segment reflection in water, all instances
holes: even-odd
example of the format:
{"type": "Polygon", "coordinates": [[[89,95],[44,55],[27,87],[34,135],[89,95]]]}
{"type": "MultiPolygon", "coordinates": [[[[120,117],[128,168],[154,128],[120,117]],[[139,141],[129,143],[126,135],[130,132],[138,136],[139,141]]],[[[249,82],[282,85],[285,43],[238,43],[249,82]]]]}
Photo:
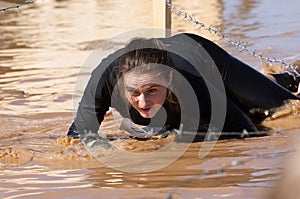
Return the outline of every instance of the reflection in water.
{"type": "MultiPolygon", "coordinates": [[[[0,185],[0,195],[6,198],[56,198],[85,196],[90,198],[105,197],[139,198],[143,197],[164,198],[176,185],[180,187],[173,196],[178,198],[263,198],[272,186],[282,168],[286,155],[299,138],[299,131],[286,131],[270,136],[240,140],[221,140],[205,158],[198,159],[198,153],[202,143],[193,143],[181,158],[167,167],[154,172],[133,174],[119,171],[105,166],[91,157],[79,141],[64,137],[74,114],[73,102],[74,86],[80,67],[95,46],[109,38],[128,31],[152,26],[152,2],[135,0],[92,0],[88,1],[74,0],[70,1],[58,0],[48,0],[23,7],[21,14],[12,11],[0,16],[0,113],[1,117],[0,130],[0,174],[2,181],[0,185]],[[220,169],[229,163],[234,164],[220,173],[220,169]],[[266,158],[260,158],[259,154],[271,155],[266,158]],[[212,174],[198,176],[208,171],[212,174]],[[252,157],[252,161],[244,161],[252,157]]],[[[219,26],[232,37],[238,40],[248,41],[251,48],[264,51],[264,55],[275,55],[292,60],[299,58],[300,52],[297,45],[299,41],[298,11],[299,1],[288,5],[280,1],[225,1],[183,0],[173,2],[177,7],[189,11],[197,18],[207,24],[219,26]]],[[[278,112],[278,117],[265,121],[267,126],[286,128],[299,125],[299,112],[295,113],[297,104],[293,104],[278,112]]],[[[195,32],[213,40],[216,39],[203,30],[194,29],[190,24],[173,15],[173,30],[179,31],[195,32]]],[[[257,67],[261,64],[247,56],[243,56],[232,47],[220,42],[227,49],[257,67]]],[[[18,1],[1,1],[0,5],[7,5],[18,1]]],[[[119,43],[110,43],[111,48],[119,47],[119,43]]],[[[134,143],[125,143],[125,147],[130,148],[134,143]]],[[[112,131],[109,118],[107,129],[112,131]]],[[[140,147],[150,144],[141,142],[140,147]]]]}
{"type": "Polygon", "coordinates": [[[89,172],[88,170],[49,170],[49,168],[42,166],[26,166],[21,169],[3,169],[2,171],[3,175],[8,176],[13,176],[5,178],[1,183],[3,190],[10,190],[6,194],[1,194],[3,198],[7,198],[24,197],[31,198],[36,195],[41,194],[45,192],[51,192],[56,191],[58,187],[61,189],[77,189],[88,188],[92,186],[84,180],[89,172]],[[11,190],[11,188],[13,187],[17,191],[11,190]]]}
{"type": "MultiPolygon", "coordinates": [[[[286,6],[285,2],[277,1],[275,2],[271,0],[261,1],[238,1],[234,0],[232,1],[223,1],[226,8],[232,8],[230,9],[225,9],[223,13],[224,24],[223,25],[225,33],[228,33],[238,40],[247,42],[251,49],[260,51],[265,56],[281,58],[289,62],[299,58],[300,57],[298,45],[299,41],[299,31],[297,27],[299,23],[299,19],[291,16],[295,16],[300,13],[296,6],[296,1],[291,2],[291,6],[286,6]]],[[[258,61],[252,59],[248,56],[244,56],[239,53],[234,53],[238,56],[257,67],[261,64],[256,62],[258,61]]],[[[233,53],[234,50],[229,45],[229,47],[233,53]]]]}

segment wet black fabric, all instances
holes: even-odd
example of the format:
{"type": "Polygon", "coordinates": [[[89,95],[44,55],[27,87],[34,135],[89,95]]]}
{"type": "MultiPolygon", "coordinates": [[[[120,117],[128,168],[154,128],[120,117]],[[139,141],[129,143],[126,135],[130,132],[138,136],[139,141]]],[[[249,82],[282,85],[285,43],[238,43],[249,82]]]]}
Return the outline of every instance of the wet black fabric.
{"type": "Polygon", "coordinates": [[[251,67],[245,63],[235,58],[230,55],[224,50],[212,42],[196,35],[187,34],[192,38],[198,42],[210,55],[221,72],[224,80],[224,84],[227,92],[227,96],[237,103],[242,110],[247,111],[254,108],[270,109],[282,105],[285,100],[290,99],[299,99],[286,89],[281,86],[273,81],[266,77],[258,71],[251,67]]]}
{"type": "Polygon", "coordinates": [[[297,92],[299,83],[299,81],[296,81],[294,77],[288,73],[286,71],[285,73],[275,74],[269,74],[271,75],[275,78],[276,82],[281,85],[285,88],[292,92],[297,92]]]}
{"type": "MultiPolygon", "coordinates": [[[[211,121],[212,114],[215,114],[215,108],[212,112],[212,101],[216,104],[221,103],[219,108],[221,111],[225,99],[226,116],[224,126],[222,130],[225,132],[242,132],[244,129],[248,131],[258,131],[254,122],[258,122],[267,116],[264,110],[268,110],[282,105],[287,99],[299,99],[286,89],[268,78],[243,62],[233,57],[214,43],[197,35],[191,34],[180,34],[167,38],[160,39],[165,45],[171,56],[173,63],[172,67],[181,74],[188,81],[194,92],[198,100],[198,104],[191,104],[184,84],[174,81],[174,86],[179,99],[183,99],[180,104],[181,113],[176,111],[168,104],[163,104],[167,114],[166,122],[162,125],[174,128],[178,128],[181,122],[190,122],[197,117],[196,113],[200,111],[200,117],[197,122],[198,131],[206,131],[208,125],[211,121]],[[225,93],[217,83],[218,74],[220,75],[225,91],[225,93]],[[184,111],[185,115],[181,115],[184,111]]],[[[125,117],[130,118],[137,124],[150,125],[161,125],[159,119],[155,122],[155,117],[150,120],[143,118],[127,103],[123,100],[122,96],[118,92],[114,93],[114,87],[117,80],[114,74],[118,62],[124,50],[120,49],[101,61],[101,62],[93,72],[85,91],[78,109],[76,117],[67,135],[71,137],[82,132],[97,132],[105,114],[111,106],[115,108],[125,117]]]]}

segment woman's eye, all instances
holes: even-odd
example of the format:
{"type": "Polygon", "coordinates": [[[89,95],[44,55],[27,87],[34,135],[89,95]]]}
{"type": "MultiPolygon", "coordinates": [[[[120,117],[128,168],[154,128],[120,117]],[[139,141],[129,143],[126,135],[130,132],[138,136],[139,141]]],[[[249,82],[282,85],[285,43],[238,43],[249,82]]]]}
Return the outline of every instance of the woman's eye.
{"type": "Polygon", "coordinates": [[[149,93],[153,93],[157,92],[157,89],[152,89],[148,90],[149,93]]]}
{"type": "Polygon", "coordinates": [[[137,92],[133,92],[131,95],[131,96],[135,96],[135,97],[140,95],[141,94],[137,92]]]}
{"type": "Polygon", "coordinates": [[[130,95],[135,96],[139,96],[141,94],[139,92],[135,91],[130,95]]]}

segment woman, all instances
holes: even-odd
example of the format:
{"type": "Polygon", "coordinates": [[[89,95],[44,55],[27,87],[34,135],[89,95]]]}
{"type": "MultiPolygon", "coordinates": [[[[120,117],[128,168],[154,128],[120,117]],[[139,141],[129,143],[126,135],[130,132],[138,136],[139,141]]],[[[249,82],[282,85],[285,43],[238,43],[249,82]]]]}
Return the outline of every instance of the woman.
{"type": "Polygon", "coordinates": [[[228,132],[241,132],[245,130],[249,132],[257,131],[256,125],[270,114],[272,109],[283,105],[287,99],[300,99],[278,84],[263,75],[251,67],[230,55],[221,48],[212,42],[194,34],[179,34],[168,38],[150,39],[137,38],[133,40],[127,45],[104,59],[93,72],[80,103],[76,117],[68,132],[68,136],[75,138],[84,138],[88,132],[96,135],[100,125],[109,107],[115,108],[125,119],[120,127],[134,134],[135,132],[148,133],[137,128],[134,124],[156,127],[161,127],[165,129],[178,129],[181,123],[185,123],[184,130],[201,131],[206,131],[213,126],[219,131],[228,132]],[[212,121],[213,115],[220,116],[218,120],[212,121]],[[221,78],[222,86],[218,83],[221,78]],[[220,117],[224,111],[224,118],[220,117]]]}

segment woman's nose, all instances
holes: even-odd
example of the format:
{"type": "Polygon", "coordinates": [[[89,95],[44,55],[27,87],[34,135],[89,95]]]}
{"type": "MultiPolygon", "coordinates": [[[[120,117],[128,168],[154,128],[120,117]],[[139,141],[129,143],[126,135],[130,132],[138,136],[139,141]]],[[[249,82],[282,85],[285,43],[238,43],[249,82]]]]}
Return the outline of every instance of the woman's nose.
{"type": "Polygon", "coordinates": [[[148,97],[144,94],[140,94],[138,97],[138,106],[141,108],[149,108],[147,106],[149,105],[149,101],[148,97]]]}

